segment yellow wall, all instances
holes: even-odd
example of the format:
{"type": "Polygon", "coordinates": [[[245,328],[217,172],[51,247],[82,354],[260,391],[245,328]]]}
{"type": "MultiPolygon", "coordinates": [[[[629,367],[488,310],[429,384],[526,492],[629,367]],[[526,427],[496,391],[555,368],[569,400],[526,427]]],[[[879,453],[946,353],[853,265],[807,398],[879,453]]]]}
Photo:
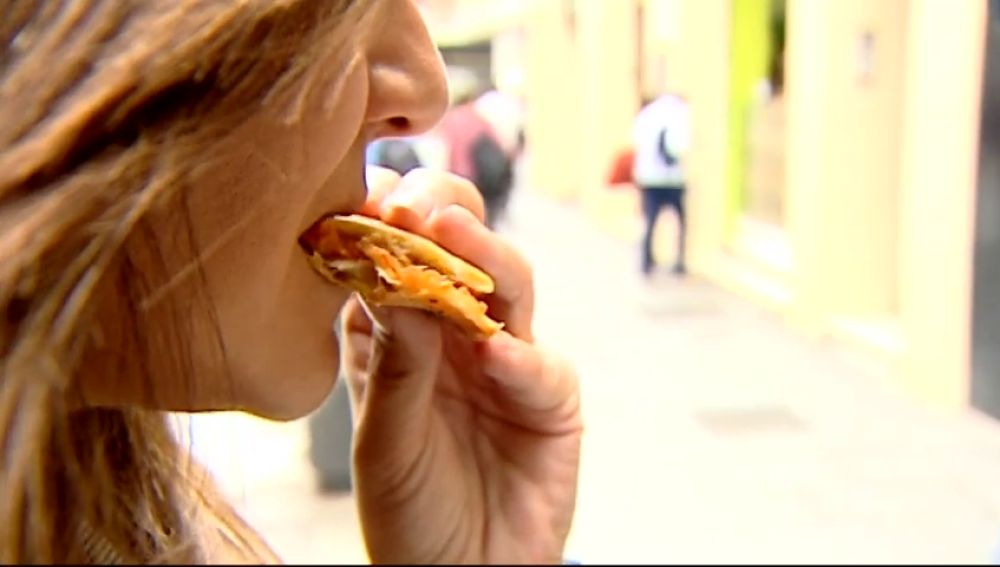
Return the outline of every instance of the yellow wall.
{"type": "Polygon", "coordinates": [[[800,330],[814,334],[834,334],[886,357],[907,389],[942,407],[964,407],[968,397],[969,315],[976,144],[985,8],[981,3],[950,3],[931,0],[837,1],[789,0],[786,183],[787,234],[793,250],[793,270],[781,282],[741,267],[723,233],[725,186],[721,167],[725,153],[725,95],[727,91],[728,1],[714,0],[649,0],[650,10],[669,8],[679,14],[680,31],[675,37],[647,43],[656,47],[648,56],[666,60],[665,83],[689,94],[696,112],[696,139],[690,160],[691,257],[694,268],[727,287],[779,306],[800,330]],[[861,79],[860,39],[867,30],[874,38],[870,77],[861,79]],[[784,289],[792,301],[780,302],[784,289]]]}
{"type": "Polygon", "coordinates": [[[419,4],[425,21],[436,43],[440,46],[457,46],[484,40],[503,30],[516,25],[522,20],[525,7],[539,0],[506,0],[499,2],[492,0],[420,0],[419,4]]]}
{"type": "Polygon", "coordinates": [[[704,34],[715,36],[725,32],[725,26],[719,26],[718,10],[726,5],[720,0],[707,0],[703,2],[693,2],[689,0],[644,0],[645,18],[643,27],[645,56],[643,61],[646,94],[655,94],[664,90],[682,91],[693,79],[692,74],[704,70],[704,65],[699,64],[700,57],[692,57],[690,49],[704,34]],[[717,19],[707,28],[697,28],[708,14],[717,19]]]}
{"type": "Polygon", "coordinates": [[[789,5],[788,80],[788,178],[790,239],[792,243],[797,308],[808,315],[805,322],[818,323],[827,315],[868,316],[895,313],[896,298],[899,154],[906,12],[905,0],[843,0],[835,3],[792,0],[789,5]],[[872,74],[867,80],[860,77],[859,44],[865,31],[873,33],[872,74]]]}
{"type": "Polygon", "coordinates": [[[639,105],[637,61],[638,41],[635,0],[576,0],[579,78],[577,94],[581,101],[580,113],[569,135],[580,139],[581,151],[576,165],[581,175],[580,193],[583,208],[609,230],[620,235],[634,235],[637,228],[633,196],[608,191],[603,183],[616,152],[630,143],[632,122],[639,105]]]}
{"type": "Polygon", "coordinates": [[[900,303],[907,355],[901,362],[901,373],[910,389],[926,398],[951,407],[966,405],[969,390],[971,289],[976,171],[986,9],[984,2],[942,2],[938,0],[911,0],[906,89],[902,143],[903,155],[900,228],[900,303]]]}
{"type": "Polygon", "coordinates": [[[817,181],[824,166],[824,155],[827,151],[824,135],[827,124],[820,109],[825,107],[827,90],[824,85],[825,67],[818,63],[828,44],[823,3],[806,1],[789,3],[786,51],[786,94],[788,98],[786,124],[786,225],[790,234],[794,236],[794,268],[789,286],[796,291],[794,308],[790,313],[792,320],[802,326],[819,326],[824,314],[821,292],[824,280],[821,275],[824,263],[822,234],[809,228],[821,222],[823,208],[816,204],[826,187],[817,181]]]}
{"type": "Polygon", "coordinates": [[[688,97],[693,117],[693,135],[692,146],[686,165],[689,176],[687,203],[689,214],[689,265],[696,272],[711,273],[716,270],[724,249],[724,214],[726,203],[724,162],[726,153],[728,124],[726,111],[727,105],[729,47],[728,28],[729,9],[727,0],[672,0],[679,3],[675,10],[680,22],[680,31],[677,43],[666,45],[667,87],[688,97]]]}
{"type": "Polygon", "coordinates": [[[887,357],[908,389],[946,408],[964,407],[968,397],[974,192],[985,9],[983,2],[945,2],[938,0],[788,0],[785,230],[793,253],[791,270],[776,277],[743,264],[737,247],[725,237],[727,117],[730,0],[645,0],[645,61],[635,62],[635,5],[625,0],[527,1],[521,19],[526,39],[524,68],[529,152],[528,186],[551,196],[577,199],[599,227],[633,240],[639,230],[635,193],[605,191],[601,183],[613,152],[627,140],[637,97],[634,64],[643,65],[651,92],[666,88],[686,94],[694,112],[694,141],[688,159],[689,261],[692,269],[731,289],[773,303],[802,331],[847,338],[887,357]],[[870,77],[861,77],[860,41],[866,31],[874,37],[870,77]],[[574,28],[566,8],[576,5],[574,28]]]}
{"type": "Polygon", "coordinates": [[[525,131],[528,144],[527,181],[531,189],[559,199],[576,199],[604,228],[623,236],[630,236],[636,227],[634,194],[607,191],[602,183],[615,152],[629,141],[632,117],[637,109],[635,4],[629,1],[577,0],[571,3],[558,0],[537,0],[525,5],[522,21],[525,36],[524,89],[527,113],[525,131]]]}
{"type": "Polygon", "coordinates": [[[554,0],[537,0],[524,13],[525,52],[530,54],[523,63],[525,67],[525,133],[528,145],[529,159],[527,166],[528,186],[552,197],[564,199],[572,197],[578,191],[583,179],[579,166],[581,147],[580,137],[573,134],[580,126],[580,96],[578,84],[578,57],[573,29],[568,23],[562,2],[554,0]]]}

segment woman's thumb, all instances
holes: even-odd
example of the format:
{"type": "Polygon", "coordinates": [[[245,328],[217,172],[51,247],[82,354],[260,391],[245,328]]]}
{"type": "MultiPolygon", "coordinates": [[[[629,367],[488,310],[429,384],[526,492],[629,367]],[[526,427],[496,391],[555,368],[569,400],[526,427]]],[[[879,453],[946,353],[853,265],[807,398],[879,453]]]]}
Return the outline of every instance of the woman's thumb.
{"type": "Polygon", "coordinates": [[[373,323],[371,355],[368,362],[367,379],[359,426],[368,430],[363,433],[380,437],[380,444],[402,436],[401,430],[410,429],[428,417],[441,355],[440,325],[428,314],[410,308],[384,308],[371,306],[361,300],[362,305],[373,323]]]}

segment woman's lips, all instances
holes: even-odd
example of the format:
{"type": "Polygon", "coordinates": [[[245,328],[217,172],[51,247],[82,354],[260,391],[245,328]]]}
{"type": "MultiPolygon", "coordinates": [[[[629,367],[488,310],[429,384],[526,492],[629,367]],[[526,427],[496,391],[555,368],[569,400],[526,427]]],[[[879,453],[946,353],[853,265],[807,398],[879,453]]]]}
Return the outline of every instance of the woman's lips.
{"type": "Polygon", "coordinates": [[[309,225],[304,228],[297,239],[300,246],[309,254],[314,248],[319,236],[318,227],[323,219],[340,214],[350,214],[360,211],[366,202],[368,194],[368,188],[366,176],[366,162],[364,158],[366,146],[363,135],[360,142],[355,143],[339,166],[332,171],[324,183],[325,194],[332,198],[326,203],[335,205],[309,219],[309,225]],[[349,163],[357,166],[350,169],[345,168],[349,163]]]}
{"type": "Polygon", "coordinates": [[[298,243],[305,253],[310,255],[315,251],[321,248],[321,242],[325,235],[329,235],[329,231],[324,231],[322,227],[324,220],[342,213],[329,212],[321,216],[316,220],[304,231],[300,235],[298,239],[298,243]]]}

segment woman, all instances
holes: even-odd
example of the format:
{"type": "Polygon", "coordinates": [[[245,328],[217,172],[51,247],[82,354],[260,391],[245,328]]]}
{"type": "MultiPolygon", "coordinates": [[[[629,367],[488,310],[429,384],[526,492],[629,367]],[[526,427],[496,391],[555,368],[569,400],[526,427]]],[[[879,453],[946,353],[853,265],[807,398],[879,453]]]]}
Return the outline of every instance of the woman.
{"type": "Polygon", "coordinates": [[[357,502],[369,554],[374,562],[558,562],[573,514],[581,430],[576,380],[570,368],[532,343],[532,274],[522,258],[482,225],[483,205],[474,187],[454,177],[417,170],[403,179],[383,169],[364,174],[364,146],[377,137],[418,134],[439,119],[447,103],[441,63],[412,0],[179,0],[42,2],[6,2],[0,27],[0,298],[5,316],[0,322],[0,562],[272,562],[278,559],[220,497],[167,427],[167,411],[241,410],[279,420],[299,418],[321,404],[340,368],[348,378],[358,419],[354,453],[357,502]],[[311,271],[296,242],[299,233],[326,212],[360,211],[429,236],[493,274],[498,289],[490,310],[508,329],[486,342],[472,343],[438,320],[411,310],[370,310],[311,271]],[[339,312],[343,322],[335,342],[329,328],[339,312]]]}

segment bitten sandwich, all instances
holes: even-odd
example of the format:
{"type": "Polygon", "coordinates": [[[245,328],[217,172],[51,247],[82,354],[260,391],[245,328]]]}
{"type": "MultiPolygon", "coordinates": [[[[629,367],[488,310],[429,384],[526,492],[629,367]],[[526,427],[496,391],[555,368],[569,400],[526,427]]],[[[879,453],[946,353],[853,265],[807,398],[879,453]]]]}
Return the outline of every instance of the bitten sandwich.
{"type": "Polygon", "coordinates": [[[473,336],[485,338],[495,333],[503,327],[487,315],[487,306],[482,299],[494,292],[494,282],[489,275],[426,238],[390,225],[374,218],[354,214],[350,215],[332,215],[319,220],[300,237],[299,242],[307,254],[312,267],[328,280],[356,291],[371,305],[412,307],[435,313],[454,322],[473,336]]]}

